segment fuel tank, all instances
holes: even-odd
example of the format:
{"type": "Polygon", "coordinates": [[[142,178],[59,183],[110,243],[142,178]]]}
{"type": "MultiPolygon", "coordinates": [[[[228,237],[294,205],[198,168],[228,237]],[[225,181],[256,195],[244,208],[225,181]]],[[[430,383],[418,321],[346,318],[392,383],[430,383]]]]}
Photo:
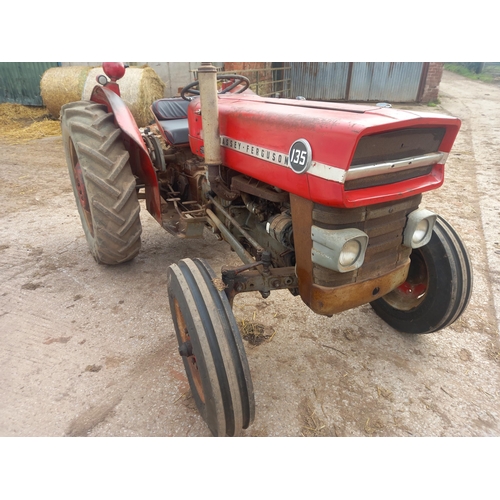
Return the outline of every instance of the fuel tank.
{"type": "MultiPolygon", "coordinates": [[[[438,188],[444,180],[444,165],[460,127],[460,119],[440,115],[363,105],[284,99],[264,98],[256,95],[236,94],[222,94],[218,96],[219,125],[223,165],[236,171],[317,203],[328,206],[351,208],[400,199],[438,188]]],[[[190,105],[188,111],[190,145],[193,153],[203,158],[203,135],[200,102],[197,97],[190,105]]]]}

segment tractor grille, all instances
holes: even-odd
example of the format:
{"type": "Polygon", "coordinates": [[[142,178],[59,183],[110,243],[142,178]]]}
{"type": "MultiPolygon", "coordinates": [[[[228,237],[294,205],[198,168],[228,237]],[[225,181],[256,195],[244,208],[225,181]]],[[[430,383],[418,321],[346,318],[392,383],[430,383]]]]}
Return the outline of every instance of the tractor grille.
{"type": "Polygon", "coordinates": [[[398,130],[362,137],[359,142],[349,169],[344,187],[346,191],[377,186],[399,182],[426,175],[430,173],[434,164],[441,162],[446,156],[438,151],[447,129],[440,127],[433,128],[418,128],[398,130]]]}
{"type": "Polygon", "coordinates": [[[424,128],[404,129],[366,136],[361,138],[356,149],[350,168],[355,168],[367,164],[399,160],[410,157],[421,156],[438,151],[446,129],[438,126],[437,128],[424,128]]]}
{"type": "Polygon", "coordinates": [[[347,180],[344,185],[344,190],[347,191],[390,184],[407,180],[422,176],[427,175],[433,170],[433,164],[428,166],[420,167],[393,173],[384,174],[352,180],[347,180]]]}
{"type": "Polygon", "coordinates": [[[314,204],[312,217],[314,225],[331,230],[350,228],[360,229],[368,235],[369,241],[363,265],[359,269],[346,273],[341,273],[313,264],[313,280],[315,284],[330,287],[334,287],[378,277],[391,271],[406,261],[411,253],[411,249],[403,246],[403,234],[408,214],[419,207],[422,196],[418,195],[399,201],[380,204],[352,209],[344,209],[314,204]]]}

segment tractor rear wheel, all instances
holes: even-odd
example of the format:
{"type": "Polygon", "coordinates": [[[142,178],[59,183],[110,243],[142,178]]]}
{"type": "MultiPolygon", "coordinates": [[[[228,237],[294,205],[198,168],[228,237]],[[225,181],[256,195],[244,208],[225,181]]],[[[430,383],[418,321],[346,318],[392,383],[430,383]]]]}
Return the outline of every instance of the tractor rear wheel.
{"type": "Polygon", "coordinates": [[[407,279],[402,285],[383,297],[371,303],[376,314],[392,327],[400,332],[415,334],[431,333],[447,327],[457,320],[467,307],[472,291],[472,283],[473,279],[471,262],[464,244],[451,225],[442,218],[438,216],[431,240],[427,245],[412,251],[410,267],[407,279]]]}
{"type": "Polygon", "coordinates": [[[82,224],[90,250],[96,261],[101,264],[117,264],[131,260],[139,253],[141,242],[140,206],[137,198],[136,181],[129,164],[129,154],[121,141],[121,131],[114,123],[113,115],[103,106],[89,101],[81,101],[64,105],[61,111],[62,121],[62,136],[70,178],[82,224]]]}
{"type": "Polygon", "coordinates": [[[216,284],[216,275],[207,263],[201,259],[185,259],[176,264],[171,265],[168,270],[168,292],[171,311],[179,346],[179,352],[182,357],[193,397],[200,413],[214,436],[237,436],[253,422],[255,410],[253,388],[246,356],[238,327],[226,295],[216,284]]]}

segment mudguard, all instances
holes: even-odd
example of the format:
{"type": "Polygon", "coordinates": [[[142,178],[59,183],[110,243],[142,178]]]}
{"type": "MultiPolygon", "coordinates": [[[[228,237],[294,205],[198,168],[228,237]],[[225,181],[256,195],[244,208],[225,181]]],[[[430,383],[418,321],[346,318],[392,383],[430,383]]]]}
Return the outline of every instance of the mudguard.
{"type": "Polygon", "coordinates": [[[161,224],[162,222],[160,193],[156,173],[136,122],[131,112],[123,100],[112,90],[97,85],[93,90],[90,100],[94,102],[105,105],[114,116],[116,125],[122,130],[122,137],[125,148],[129,151],[130,157],[130,163],[134,174],[145,187],[146,205],[147,209],[156,220],[161,224]]]}

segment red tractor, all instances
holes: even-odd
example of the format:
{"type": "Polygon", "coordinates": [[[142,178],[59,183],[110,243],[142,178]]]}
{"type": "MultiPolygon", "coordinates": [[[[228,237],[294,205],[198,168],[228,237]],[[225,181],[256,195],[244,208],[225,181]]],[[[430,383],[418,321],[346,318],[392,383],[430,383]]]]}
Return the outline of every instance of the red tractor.
{"type": "Polygon", "coordinates": [[[240,267],[223,267],[218,276],[203,259],[184,259],[168,268],[168,295],[179,348],[196,405],[214,436],[238,435],[253,422],[255,410],[252,382],[240,332],[231,308],[236,293],[259,291],[266,299],[272,290],[287,289],[317,313],[328,316],[368,303],[385,322],[400,332],[419,334],[435,332],[452,324],[466,309],[472,290],[472,270],[467,251],[457,232],[441,217],[419,206],[424,192],[439,188],[443,183],[444,165],[461,125],[459,120],[451,117],[398,110],[386,107],[259,97],[248,89],[249,79],[238,75],[218,75],[211,63],[203,63],[198,72],[199,80],[183,88],[180,98],[158,99],[151,108],[166,148],[148,128],[140,130],[120,95],[118,81],[126,70],[121,63],[103,63],[103,71],[89,101],[69,103],[62,108],[62,131],[67,163],[83,228],[91,251],[98,264],[117,264],[131,260],[140,252],[141,230],[139,197],[143,197],[148,211],[164,229],[181,238],[202,238],[207,227],[224,239],[243,261],[240,267]]]}

